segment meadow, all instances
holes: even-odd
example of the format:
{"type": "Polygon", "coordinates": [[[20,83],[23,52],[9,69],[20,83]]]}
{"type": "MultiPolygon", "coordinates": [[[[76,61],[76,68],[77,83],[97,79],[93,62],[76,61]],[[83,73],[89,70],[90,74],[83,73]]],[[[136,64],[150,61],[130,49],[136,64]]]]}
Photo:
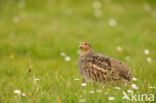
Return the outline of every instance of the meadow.
{"type": "MultiPolygon", "coordinates": [[[[136,94],[153,94],[155,97],[153,102],[156,102],[156,26],[156,1],[152,0],[76,0],[0,0],[0,103],[110,103],[125,103],[138,102],[123,98],[124,93],[130,95],[130,91],[136,94]],[[78,58],[78,46],[81,41],[88,41],[92,46],[96,52],[99,52],[112,57],[117,58],[130,66],[134,77],[132,82],[126,86],[122,84],[112,84],[108,83],[104,84],[93,83],[82,84],[81,80],[81,76],[78,70],[77,62],[78,58]]],[[[150,102],[144,100],[143,102],[150,102]]]]}

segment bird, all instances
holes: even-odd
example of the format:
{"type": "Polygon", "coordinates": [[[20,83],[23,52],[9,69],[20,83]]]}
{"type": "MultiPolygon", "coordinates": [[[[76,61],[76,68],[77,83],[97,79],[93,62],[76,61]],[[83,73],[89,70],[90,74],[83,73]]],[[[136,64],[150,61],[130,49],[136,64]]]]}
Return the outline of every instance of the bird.
{"type": "Polygon", "coordinates": [[[132,79],[132,73],[130,67],[128,67],[124,62],[123,64],[120,60],[112,58],[108,56],[104,55],[100,53],[96,53],[88,42],[81,42],[79,46],[80,51],[79,56],[78,65],[80,73],[82,77],[82,80],[86,82],[86,81],[90,81],[103,83],[111,81],[119,81],[130,82],[132,79]]]}

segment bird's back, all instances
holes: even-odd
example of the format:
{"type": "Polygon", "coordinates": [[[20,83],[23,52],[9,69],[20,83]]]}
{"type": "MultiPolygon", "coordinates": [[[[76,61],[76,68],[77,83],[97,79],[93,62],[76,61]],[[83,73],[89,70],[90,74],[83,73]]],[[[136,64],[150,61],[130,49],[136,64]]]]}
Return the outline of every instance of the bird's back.
{"type": "Polygon", "coordinates": [[[111,57],[110,62],[111,60],[111,65],[112,71],[113,71],[117,73],[118,73],[119,77],[121,77],[123,79],[130,81],[132,79],[132,75],[130,69],[127,65],[116,59],[112,59],[111,57]]]}
{"type": "Polygon", "coordinates": [[[124,79],[130,81],[132,77],[130,70],[126,65],[122,63],[118,60],[105,56],[101,54],[90,53],[90,54],[83,56],[79,58],[79,65],[80,71],[83,77],[88,80],[89,79],[96,81],[101,81],[99,82],[103,81],[101,82],[108,80],[117,80],[124,79]]]}

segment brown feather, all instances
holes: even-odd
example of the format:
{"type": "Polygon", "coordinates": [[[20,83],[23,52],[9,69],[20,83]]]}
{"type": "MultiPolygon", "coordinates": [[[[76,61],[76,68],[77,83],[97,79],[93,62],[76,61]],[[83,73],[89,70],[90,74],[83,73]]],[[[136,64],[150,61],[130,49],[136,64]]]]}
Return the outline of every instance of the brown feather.
{"type": "MultiPolygon", "coordinates": [[[[94,53],[92,49],[88,48],[88,51],[84,52],[84,50],[82,53],[83,55],[80,54],[79,62],[79,66],[80,72],[81,73],[83,78],[86,80],[90,80],[102,82],[116,80],[120,80],[124,79],[130,81],[132,79],[132,75],[130,70],[128,66],[126,64],[122,63],[118,60],[105,56],[101,54],[98,54],[94,53]]],[[[83,45],[82,46],[83,48],[83,45]]]]}

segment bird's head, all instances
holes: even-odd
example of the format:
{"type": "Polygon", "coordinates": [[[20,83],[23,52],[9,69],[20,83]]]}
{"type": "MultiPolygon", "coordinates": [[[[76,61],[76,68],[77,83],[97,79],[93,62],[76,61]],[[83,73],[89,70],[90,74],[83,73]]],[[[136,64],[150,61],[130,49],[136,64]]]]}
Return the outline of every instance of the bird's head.
{"type": "Polygon", "coordinates": [[[92,51],[91,46],[89,43],[85,42],[81,42],[79,46],[80,50],[80,55],[82,56],[87,54],[91,52],[92,51]]]}

